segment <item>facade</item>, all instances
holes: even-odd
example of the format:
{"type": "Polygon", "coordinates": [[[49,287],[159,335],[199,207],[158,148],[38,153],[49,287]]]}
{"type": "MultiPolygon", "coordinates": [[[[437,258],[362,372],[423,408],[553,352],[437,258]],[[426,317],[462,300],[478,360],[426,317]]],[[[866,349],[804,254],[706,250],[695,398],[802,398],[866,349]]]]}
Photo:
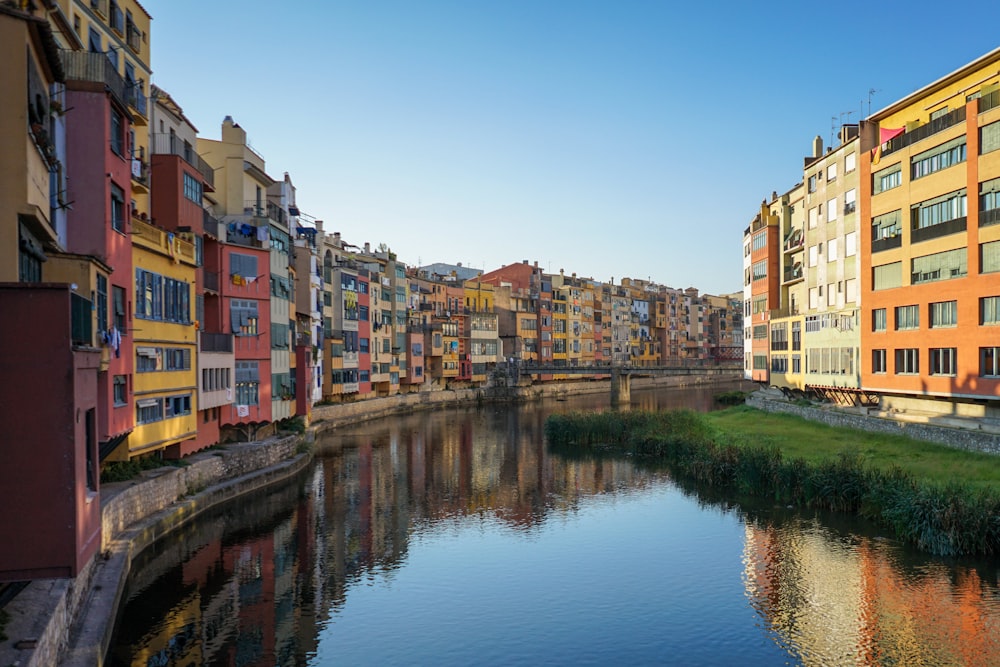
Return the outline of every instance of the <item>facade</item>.
{"type": "Polygon", "coordinates": [[[272,420],[279,421],[290,418],[295,414],[295,347],[294,264],[292,260],[293,243],[291,233],[290,210],[296,210],[296,192],[289,175],[286,171],[282,180],[271,184],[267,191],[268,240],[270,245],[269,263],[271,335],[271,383],[272,389],[271,406],[272,420]]]}
{"type": "Polygon", "coordinates": [[[751,377],[755,382],[770,383],[769,330],[771,311],[780,308],[779,276],[780,262],[779,232],[783,206],[788,205],[778,199],[775,193],[770,204],[765,200],[750,226],[750,269],[747,278],[750,282],[751,308],[750,328],[751,332],[751,377]]]}
{"type": "MultiPolygon", "coordinates": [[[[215,173],[214,192],[211,196],[209,216],[218,222],[218,243],[205,246],[215,254],[205,256],[205,275],[217,274],[218,295],[210,294],[206,280],[204,313],[207,331],[232,335],[234,362],[232,402],[218,407],[219,439],[253,439],[260,428],[272,423],[272,396],[271,257],[270,235],[273,222],[280,222],[277,205],[268,205],[267,191],[275,182],[266,173],[264,160],[247,142],[246,132],[228,115],[222,123],[220,140],[197,137],[197,151],[215,173]]],[[[284,389],[278,386],[279,397],[284,389]]]]}
{"type": "MultiPolygon", "coordinates": [[[[814,159],[806,162],[804,177],[806,192],[804,205],[807,212],[805,235],[805,286],[807,290],[803,323],[799,323],[804,356],[798,388],[804,387],[838,400],[853,400],[860,387],[860,287],[860,256],[858,242],[858,200],[859,184],[857,126],[847,125],[842,128],[839,146],[826,152],[814,151],[814,159]]],[[[786,338],[796,342],[794,327],[786,338]]],[[[793,362],[788,371],[799,370],[793,362]]]]}
{"type": "Polygon", "coordinates": [[[880,395],[883,409],[916,409],[976,415],[996,410],[1000,393],[1000,369],[997,327],[1000,323],[1000,200],[1000,76],[997,71],[999,48],[877,112],[862,124],[860,146],[860,218],[871,225],[871,234],[861,234],[861,385],[880,395]]]}

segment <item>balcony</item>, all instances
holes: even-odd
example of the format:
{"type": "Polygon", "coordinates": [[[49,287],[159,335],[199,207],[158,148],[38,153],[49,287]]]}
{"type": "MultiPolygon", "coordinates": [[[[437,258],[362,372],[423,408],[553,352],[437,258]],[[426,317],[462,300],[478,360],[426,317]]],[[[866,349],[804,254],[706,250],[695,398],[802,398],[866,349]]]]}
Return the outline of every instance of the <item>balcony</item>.
{"type": "Polygon", "coordinates": [[[150,174],[149,163],[138,158],[132,158],[131,163],[131,172],[132,188],[133,192],[137,192],[149,194],[149,178],[150,174]]]}
{"type": "Polygon", "coordinates": [[[201,332],[199,346],[200,351],[205,352],[210,352],[233,353],[233,335],[228,333],[215,333],[201,332]]]}
{"type": "Polygon", "coordinates": [[[979,217],[979,227],[985,227],[1000,223],[1000,207],[980,212],[979,217]]]}
{"type": "Polygon", "coordinates": [[[90,0],[90,7],[99,17],[106,19],[108,16],[108,0],[90,0]]]}
{"type": "Polygon", "coordinates": [[[982,113],[998,106],[1000,106],[1000,90],[992,92],[988,95],[982,96],[978,101],[978,113],[982,113]]]}
{"type": "Polygon", "coordinates": [[[219,239],[219,221],[206,211],[203,211],[203,227],[204,233],[215,239],[219,239]]]}
{"type": "Polygon", "coordinates": [[[139,115],[133,114],[133,122],[139,125],[146,125],[146,119],[148,118],[147,107],[147,100],[141,82],[126,82],[124,88],[125,102],[139,115]]]}
{"type": "Polygon", "coordinates": [[[147,246],[179,261],[183,260],[195,266],[196,262],[194,245],[176,236],[133,217],[132,228],[133,242],[140,239],[147,246]]]}
{"type": "Polygon", "coordinates": [[[126,29],[126,38],[128,46],[134,53],[139,54],[141,50],[141,31],[132,23],[128,21],[126,29]]]}
{"type": "Polygon", "coordinates": [[[128,101],[125,81],[118,73],[114,65],[110,62],[105,54],[79,51],[68,51],[64,50],[61,55],[67,83],[75,81],[97,83],[103,83],[114,98],[124,107],[128,101]]]}
{"type": "Polygon", "coordinates": [[[265,242],[259,239],[258,234],[258,227],[254,225],[245,223],[235,222],[226,226],[226,242],[232,244],[255,248],[265,248],[265,242]],[[233,224],[233,228],[229,227],[233,224]]]}
{"type": "Polygon", "coordinates": [[[216,271],[203,271],[203,286],[204,290],[213,292],[217,294],[220,292],[220,274],[216,271]]]}
{"type": "Polygon", "coordinates": [[[244,214],[252,217],[269,219],[287,227],[287,221],[286,212],[278,205],[270,201],[261,201],[251,200],[245,202],[244,209],[244,214]]]}
{"type": "Polygon", "coordinates": [[[918,127],[911,131],[906,132],[890,140],[882,153],[883,157],[903,148],[911,145],[966,120],[966,107],[962,106],[947,114],[918,127]]]}
{"type": "Polygon", "coordinates": [[[802,229],[795,228],[785,238],[783,248],[785,253],[801,249],[804,245],[805,236],[802,229]]]}
{"type": "Polygon", "coordinates": [[[803,278],[803,266],[798,262],[791,267],[785,269],[784,273],[783,282],[788,283],[800,280],[803,278]]]}
{"type": "Polygon", "coordinates": [[[848,202],[844,204],[843,214],[845,215],[850,214],[855,212],[856,208],[856,202],[848,202]]]}
{"type": "Polygon", "coordinates": [[[151,154],[170,155],[176,155],[182,158],[198,171],[209,190],[214,191],[214,171],[194,150],[191,144],[176,136],[166,133],[154,133],[151,138],[151,154]]]}
{"type": "Polygon", "coordinates": [[[901,247],[902,243],[902,236],[898,233],[891,236],[875,239],[872,242],[872,253],[879,252],[901,247]]]}
{"type": "Polygon", "coordinates": [[[967,225],[967,218],[965,216],[951,220],[922,228],[911,229],[911,243],[914,243],[966,231],[967,225]]]}

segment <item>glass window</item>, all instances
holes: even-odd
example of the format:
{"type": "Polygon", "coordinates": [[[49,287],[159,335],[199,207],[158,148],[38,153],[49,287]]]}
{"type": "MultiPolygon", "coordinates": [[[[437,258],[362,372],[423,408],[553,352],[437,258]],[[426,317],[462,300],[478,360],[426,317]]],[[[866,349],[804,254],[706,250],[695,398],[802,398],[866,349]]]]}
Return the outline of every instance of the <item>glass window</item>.
{"type": "Polygon", "coordinates": [[[930,304],[930,328],[947,327],[953,327],[957,325],[957,301],[934,302],[930,304]]]}

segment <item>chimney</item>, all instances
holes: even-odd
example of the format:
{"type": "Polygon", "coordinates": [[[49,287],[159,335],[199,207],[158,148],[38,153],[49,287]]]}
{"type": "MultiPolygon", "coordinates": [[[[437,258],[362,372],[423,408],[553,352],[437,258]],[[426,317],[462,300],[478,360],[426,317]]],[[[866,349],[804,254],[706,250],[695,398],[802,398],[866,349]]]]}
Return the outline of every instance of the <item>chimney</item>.
{"type": "Polygon", "coordinates": [[[323,221],[321,220],[316,220],[315,219],[314,224],[316,228],[319,233],[323,233],[323,221]]]}
{"type": "Polygon", "coordinates": [[[778,198],[777,192],[776,191],[772,191],[772,195],[771,196],[772,202],[777,200],[778,198]]]}
{"type": "Polygon", "coordinates": [[[813,141],[813,158],[820,158],[823,154],[823,141],[821,136],[817,135],[813,141]]]}
{"type": "Polygon", "coordinates": [[[364,246],[364,253],[366,254],[370,254],[370,243],[365,241],[364,246]]]}
{"type": "Polygon", "coordinates": [[[527,259],[523,259],[522,262],[524,265],[528,265],[529,264],[529,260],[527,259]]]}
{"type": "Polygon", "coordinates": [[[341,249],[342,245],[341,236],[340,232],[335,232],[333,236],[334,242],[334,246],[341,249]]]}

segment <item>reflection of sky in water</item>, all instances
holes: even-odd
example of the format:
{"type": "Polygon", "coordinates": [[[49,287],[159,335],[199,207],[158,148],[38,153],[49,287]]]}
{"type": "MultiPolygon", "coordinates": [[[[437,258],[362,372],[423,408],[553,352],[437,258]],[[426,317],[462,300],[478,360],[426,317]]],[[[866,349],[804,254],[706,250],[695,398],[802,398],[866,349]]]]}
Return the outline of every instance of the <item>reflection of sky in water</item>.
{"type": "Polygon", "coordinates": [[[363,656],[372,664],[532,664],[595,664],[669,662],[675,664],[736,664],[749,658],[759,664],[780,662],[783,652],[757,633],[737,630],[752,627],[753,611],[747,608],[739,569],[744,535],[739,519],[731,513],[701,508],[663,481],[638,492],[587,497],[571,512],[550,514],[527,535],[491,518],[471,517],[443,522],[411,541],[405,563],[385,576],[377,576],[348,591],[345,603],[323,631],[315,665],[332,664],[348,655],[363,656]]]}

